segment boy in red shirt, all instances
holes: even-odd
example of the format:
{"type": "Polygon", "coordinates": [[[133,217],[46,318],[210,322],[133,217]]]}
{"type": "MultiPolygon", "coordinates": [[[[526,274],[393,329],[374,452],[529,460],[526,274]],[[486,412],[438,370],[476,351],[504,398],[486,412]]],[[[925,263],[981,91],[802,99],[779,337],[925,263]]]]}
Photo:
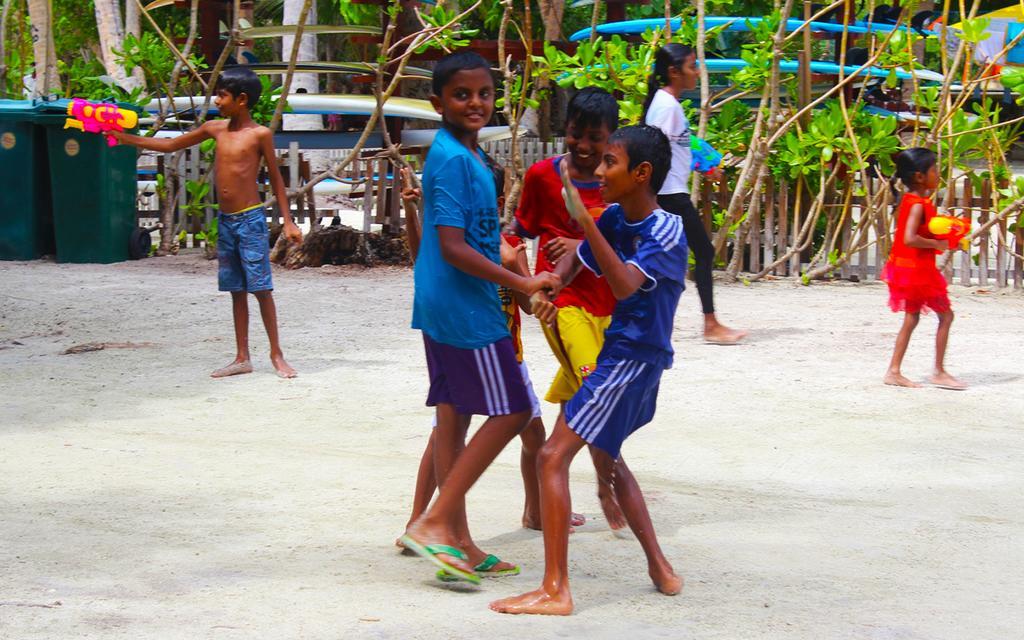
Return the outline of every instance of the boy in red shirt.
{"type": "MultiPolygon", "coordinates": [[[[606,206],[600,194],[600,187],[594,173],[600,163],[607,140],[618,124],[618,104],[614,97],[603,89],[588,87],[578,92],[568,104],[565,142],[568,153],[543,160],[530,167],[524,178],[523,189],[513,225],[514,232],[523,237],[538,238],[541,246],[536,263],[536,273],[551,271],[561,259],[572,257],[584,237],[582,228],[569,215],[562,198],[562,172],[566,171],[592,216],[597,220],[606,206]]],[[[553,303],[559,308],[557,320],[543,328],[550,346],[561,366],[545,397],[547,401],[564,405],[579,389],[583,380],[594,371],[616,301],[607,283],[588,271],[583,271],[560,293],[553,303]]],[[[592,455],[598,474],[598,493],[605,516],[614,533],[627,526],[611,486],[612,468],[600,458],[592,455]]]]}

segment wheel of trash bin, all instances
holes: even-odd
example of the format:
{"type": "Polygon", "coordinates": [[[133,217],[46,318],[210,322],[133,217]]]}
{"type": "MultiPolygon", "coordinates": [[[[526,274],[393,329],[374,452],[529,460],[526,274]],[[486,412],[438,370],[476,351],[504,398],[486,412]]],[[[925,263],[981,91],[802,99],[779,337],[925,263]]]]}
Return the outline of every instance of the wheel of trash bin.
{"type": "Polygon", "coordinates": [[[131,232],[129,244],[129,256],[132,260],[136,260],[147,257],[151,251],[152,241],[150,230],[138,227],[131,232]]]}

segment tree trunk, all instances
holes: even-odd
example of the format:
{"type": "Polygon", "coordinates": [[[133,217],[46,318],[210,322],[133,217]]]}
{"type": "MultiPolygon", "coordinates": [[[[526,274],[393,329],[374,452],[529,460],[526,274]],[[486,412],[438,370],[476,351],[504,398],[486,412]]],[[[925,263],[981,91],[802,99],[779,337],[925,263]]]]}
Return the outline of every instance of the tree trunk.
{"type": "MultiPolygon", "coordinates": [[[[322,131],[324,129],[322,116],[314,114],[310,115],[282,115],[282,130],[322,131]]],[[[297,93],[319,94],[318,74],[296,73],[292,77],[289,93],[293,95],[297,93]]],[[[301,37],[297,62],[318,61],[317,35],[305,35],[301,37]]],[[[304,0],[285,0],[282,24],[297,24],[301,15],[304,4],[304,0]]],[[[325,152],[306,152],[305,153],[311,164],[311,172],[318,173],[329,166],[329,160],[325,152]]],[[[283,36],[282,41],[282,49],[286,57],[291,54],[294,42],[294,36],[283,36]]],[[[317,24],[317,3],[313,2],[307,14],[306,25],[317,24]]],[[[292,179],[291,188],[298,187],[297,177],[292,179]]],[[[287,58],[283,58],[287,63],[287,58]]]]}
{"type": "MultiPolygon", "coordinates": [[[[323,130],[322,119],[320,115],[283,115],[283,129],[292,130],[323,130]]],[[[292,80],[290,94],[307,93],[314,94],[319,93],[318,74],[294,73],[292,80]]],[[[304,34],[301,39],[298,58],[298,62],[318,61],[317,46],[317,36],[304,34]]],[[[304,3],[303,0],[284,0],[284,12],[282,24],[287,25],[297,24],[304,3]]],[[[282,49],[286,56],[292,51],[294,36],[283,36],[282,41],[282,49]]],[[[317,24],[316,4],[314,1],[307,15],[306,25],[317,24]]]]}
{"type": "MultiPolygon", "coordinates": [[[[550,90],[548,99],[542,101],[539,110],[529,109],[520,120],[524,127],[537,132],[540,138],[545,140],[550,139],[552,132],[552,116],[555,111],[551,105],[558,100],[556,95],[560,90],[559,86],[553,85],[547,78],[539,78],[535,85],[534,94],[535,99],[542,90],[550,90]]],[[[565,0],[537,0],[544,28],[544,40],[548,42],[554,42],[562,40],[561,24],[566,4],[565,0]]]]}
{"type": "MultiPolygon", "coordinates": [[[[125,10],[124,14],[125,24],[125,35],[132,35],[137,39],[141,37],[141,19],[139,6],[136,0],[125,0],[125,10]]],[[[141,67],[136,67],[131,74],[138,86],[145,86],[145,79],[143,71],[141,67]]]]}
{"type": "Polygon", "coordinates": [[[7,84],[6,84],[8,68],[7,62],[6,45],[7,23],[11,0],[3,0],[2,10],[0,10],[0,99],[7,98],[7,84]]]}
{"type": "Polygon", "coordinates": [[[130,91],[140,85],[135,76],[129,76],[122,65],[117,62],[114,51],[122,49],[125,34],[118,0],[94,0],[95,12],[102,56],[101,60],[109,76],[125,90],[130,91]]]}
{"type": "Polygon", "coordinates": [[[54,39],[52,29],[52,9],[50,0],[26,0],[30,17],[31,35],[35,65],[35,73],[34,82],[29,92],[31,97],[48,96],[59,89],[59,79],[57,68],[54,39]]]}

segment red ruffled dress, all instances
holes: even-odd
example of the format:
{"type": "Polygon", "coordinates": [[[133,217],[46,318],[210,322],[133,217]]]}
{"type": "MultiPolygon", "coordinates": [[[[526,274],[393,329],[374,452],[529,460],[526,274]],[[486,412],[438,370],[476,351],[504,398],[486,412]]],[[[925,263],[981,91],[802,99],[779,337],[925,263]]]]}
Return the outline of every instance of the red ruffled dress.
{"type": "Polygon", "coordinates": [[[921,226],[917,231],[918,235],[927,238],[935,238],[927,229],[929,220],[938,214],[932,199],[922,197],[912,193],[905,193],[898,208],[896,232],[888,261],[881,274],[881,279],[887,282],[890,294],[889,305],[893,312],[919,313],[925,311],[945,312],[950,310],[950,303],[947,292],[947,282],[936,266],[935,256],[939,251],[932,249],[909,247],[904,242],[905,231],[910,211],[915,204],[923,204],[924,214],[921,226]]]}

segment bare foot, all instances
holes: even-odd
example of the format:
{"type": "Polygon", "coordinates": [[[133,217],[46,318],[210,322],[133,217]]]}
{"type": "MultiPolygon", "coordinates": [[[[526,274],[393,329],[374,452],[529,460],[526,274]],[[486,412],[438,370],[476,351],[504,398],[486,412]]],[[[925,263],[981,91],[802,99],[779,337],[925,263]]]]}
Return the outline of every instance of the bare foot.
{"type": "Polygon", "coordinates": [[[293,378],[297,376],[297,372],[284,360],[283,356],[272,356],[271,359],[273,365],[277,372],[277,375],[282,378],[293,378]]]}
{"type": "Polygon", "coordinates": [[[242,374],[252,373],[253,369],[250,360],[236,360],[228,365],[211,373],[210,376],[213,378],[219,378],[242,374]]]}
{"type": "Polygon", "coordinates": [[[541,588],[521,595],[494,601],[489,605],[492,610],[501,613],[513,614],[570,615],[573,611],[573,601],[568,590],[555,594],[550,594],[541,588]]]}
{"type": "Polygon", "coordinates": [[[609,525],[613,532],[627,528],[627,523],[621,510],[610,487],[600,485],[598,491],[598,495],[602,510],[609,525]]]}
{"type": "MultiPolygon", "coordinates": [[[[540,531],[542,530],[540,514],[532,514],[524,513],[522,523],[524,528],[540,531]]],[[[570,533],[574,533],[574,527],[581,526],[586,523],[586,517],[582,514],[572,512],[570,516],[570,533]]]]}
{"type": "Polygon", "coordinates": [[[705,342],[713,344],[724,345],[730,345],[739,343],[742,339],[748,335],[748,332],[744,330],[738,330],[732,329],[720,324],[705,330],[703,335],[705,342]]]}
{"type": "Polygon", "coordinates": [[[671,566],[666,563],[664,567],[659,567],[653,566],[649,568],[649,574],[657,590],[663,594],[673,596],[678,594],[682,591],[683,585],[683,579],[675,574],[671,566]]]}
{"type": "Polygon", "coordinates": [[[929,383],[940,388],[950,390],[966,390],[969,386],[943,370],[934,374],[928,379],[929,383]]]}
{"type": "Polygon", "coordinates": [[[887,385],[912,388],[920,388],[922,385],[916,383],[903,376],[901,373],[891,371],[886,373],[882,381],[887,385]]]}

